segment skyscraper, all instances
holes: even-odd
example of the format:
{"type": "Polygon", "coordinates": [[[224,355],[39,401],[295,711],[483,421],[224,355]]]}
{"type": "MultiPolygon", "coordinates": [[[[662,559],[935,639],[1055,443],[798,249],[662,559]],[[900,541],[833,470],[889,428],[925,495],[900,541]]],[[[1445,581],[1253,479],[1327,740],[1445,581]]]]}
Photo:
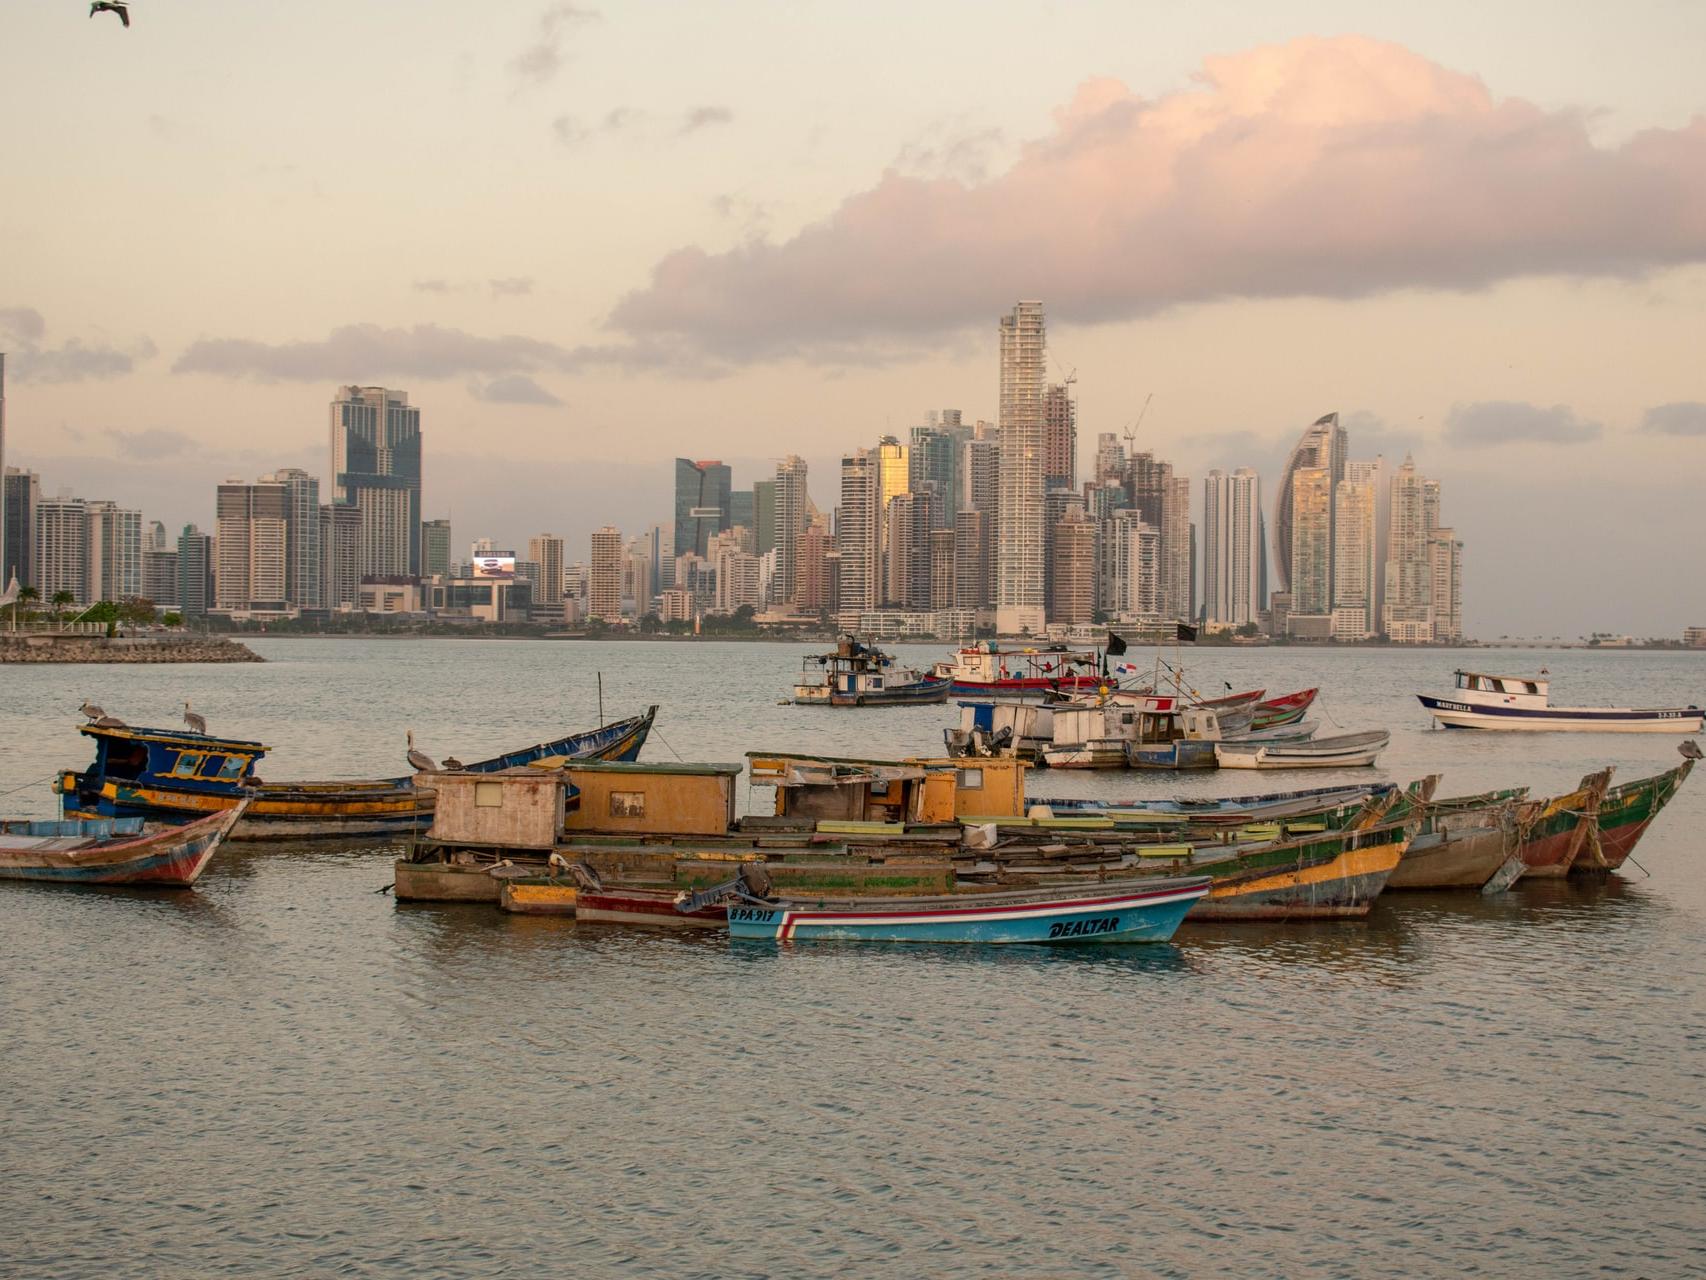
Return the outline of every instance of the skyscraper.
{"type": "Polygon", "coordinates": [[[1077,625],[1091,622],[1096,608],[1096,526],[1090,521],[1081,504],[1069,507],[1055,526],[1052,541],[1051,595],[1049,617],[1053,622],[1077,625]]]}
{"type": "Polygon", "coordinates": [[[86,585],[90,601],[117,601],[140,596],[142,592],[142,524],[140,511],[122,508],[113,502],[97,501],[85,504],[88,522],[86,585]]]}
{"type": "Polygon", "coordinates": [[[1407,455],[1390,482],[1388,557],[1385,567],[1385,630],[1390,639],[1402,643],[1427,642],[1433,634],[1431,540],[1438,512],[1438,486],[1418,474],[1412,457],[1407,455]]]}
{"type": "Polygon", "coordinates": [[[1254,623],[1261,608],[1259,572],[1261,501],[1259,475],[1247,466],[1229,475],[1219,470],[1211,471],[1205,480],[1203,516],[1204,538],[1204,602],[1207,620],[1233,627],[1254,623]]]}
{"type": "Polygon", "coordinates": [[[215,602],[214,571],[212,537],[199,531],[195,524],[186,524],[177,540],[178,570],[177,600],[179,613],[186,619],[205,617],[215,602]]]}
{"type": "Polygon", "coordinates": [[[233,480],[218,485],[216,500],[215,602],[219,611],[244,611],[283,612],[287,606],[289,502],[285,485],[269,481],[248,484],[233,480]]]}
{"type": "Polygon", "coordinates": [[[909,453],[910,485],[914,490],[927,483],[937,484],[940,497],[938,519],[940,528],[952,528],[954,520],[965,501],[965,486],[962,480],[962,465],[966,444],[972,440],[972,428],[962,424],[960,410],[945,410],[940,412],[931,411],[927,424],[912,427],[909,453]]]}
{"type": "Polygon", "coordinates": [[[1334,498],[1335,518],[1333,559],[1332,634],[1335,639],[1351,641],[1369,638],[1378,629],[1374,603],[1377,575],[1375,522],[1376,496],[1372,481],[1353,479],[1349,475],[1336,486],[1334,498]]]}
{"type": "Polygon", "coordinates": [[[1434,528],[1429,539],[1430,583],[1432,606],[1432,638],[1435,643],[1457,644],[1463,641],[1461,599],[1461,563],[1463,546],[1451,528],[1434,528]]]}
{"type": "Polygon", "coordinates": [[[1000,430],[999,495],[996,570],[997,630],[1003,634],[1041,633],[1045,618],[1044,579],[1044,492],[1043,467],[1046,329],[1042,302],[1031,300],[1018,302],[1011,313],[1000,318],[999,421],[1000,430]]]}
{"type": "Polygon", "coordinates": [[[775,479],[755,481],[753,487],[755,554],[766,554],[777,545],[777,483],[775,479]]]}
{"type": "MultiPolygon", "coordinates": [[[[538,565],[538,583],[533,596],[534,603],[549,609],[559,609],[564,600],[564,540],[551,533],[542,533],[529,540],[528,559],[538,565]]],[[[648,587],[650,581],[648,565],[648,587]]]]}
{"type": "Polygon", "coordinates": [[[774,603],[785,604],[794,599],[798,589],[799,544],[807,524],[809,502],[806,461],[791,453],[777,463],[774,480],[769,485],[772,505],[771,544],[766,546],[761,539],[755,544],[755,553],[761,556],[774,549],[777,554],[772,593],[774,603]]]}
{"type": "Polygon", "coordinates": [[[36,505],[39,500],[39,476],[34,472],[17,468],[5,468],[3,475],[3,515],[0,519],[0,543],[4,548],[0,558],[0,591],[16,576],[22,585],[33,585],[33,540],[36,505]]]}
{"type": "Polygon", "coordinates": [[[441,518],[422,522],[421,531],[422,546],[421,555],[421,574],[423,578],[438,577],[449,578],[451,571],[452,526],[448,519],[441,518]]]}
{"type": "Polygon", "coordinates": [[[858,449],[841,459],[840,502],[836,517],[835,540],[839,561],[839,580],[837,610],[846,625],[852,625],[860,613],[876,609],[881,597],[881,510],[879,465],[876,450],[858,449]]]}
{"type": "Polygon", "coordinates": [[[357,568],[362,575],[419,577],[421,545],[422,450],[419,408],[410,406],[406,392],[351,385],[340,388],[330,407],[331,465],[334,503],[356,507],[361,513],[357,568]]]}
{"type": "MultiPolygon", "coordinates": [[[[1328,554],[1330,558],[1332,532],[1331,495],[1339,480],[1344,479],[1347,447],[1346,435],[1335,412],[1323,416],[1306,430],[1288,460],[1280,479],[1280,487],[1276,497],[1275,532],[1275,566],[1280,590],[1291,590],[1296,608],[1293,578],[1293,528],[1294,474],[1301,469],[1320,468],[1327,472],[1328,554]]],[[[1330,592],[1331,570],[1329,565],[1327,569],[1330,592]]]]}
{"type": "Polygon", "coordinates": [[[622,618],[621,608],[623,569],[622,539],[619,529],[605,525],[591,534],[588,579],[588,612],[590,617],[610,623],[620,622],[622,618]]]}
{"type": "Polygon", "coordinates": [[[1369,630],[1375,634],[1384,634],[1385,606],[1385,565],[1388,558],[1388,542],[1390,523],[1390,489],[1387,470],[1382,455],[1370,461],[1348,461],[1344,478],[1354,483],[1372,485],[1374,497],[1373,522],[1374,535],[1373,558],[1373,584],[1368,604],[1369,610],[1368,620],[1369,630]]]}
{"type": "Polygon", "coordinates": [[[1158,617],[1160,610],[1161,555],[1159,531],[1144,521],[1138,511],[1129,508],[1117,511],[1102,524],[1099,545],[1099,568],[1101,608],[1110,617],[1124,619],[1146,619],[1158,617]]]}
{"type": "Polygon", "coordinates": [[[1330,615],[1332,592],[1332,485],[1327,467],[1293,468],[1288,472],[1293,492],[1285,515],[1290,525],[1291,616],[1294,621],[1299,617],[1325,618],[1330,615]]]}
{"type": "Polygon", "coordinates": [[[675,496],[674,551],[677,556],[691,552],[702,557],[707,555],[711,536],[729,526],[731,510],[731,468],[717,460],[695,461],[679,457],[675,461],[675,496]]]}
{"type": "MultiPolygon", "coordinates": [[[[332,611],[353,609],[359,604],[361,576],[358,555],[361,530],[361,514],[357,507],[333,503],[320,505],[319,510],[321,572],[321,596],[319,607],[332,611]]],[[[448,522],[435,522],[446,524],[442,534],[446,541],[445,555],[448,560],[448,522]]]]}
{"type": "Polygon", "coordinates": [[[1072,396],[1072,378],[1065,383],[1049,385],[1045,394],[1043,460],[1044,490],[1059,488],[1077,489],[1076,458],[1076,403],[1072,396]]]}
{"type": "Polygon", "coordinates": [[[281,485],[285,491],[287,547],[286,556],[286,603],[299,608],[318,608],[322,601],[319,499],[319,481],[300,469],[288,468],[260,477],[260,482],[281,485]]]}
{"type": "Polygon", "coordinates": [[[5,353],[0,351],[0,592],[6,589],[13,571],[11,566],[17,563],[19,557],[16,549],[9,549],[9,541],[12,525],[7,516],[9,493],[3,478],[9,475],[4,463],[6,428],[5,382],[5,353]]]}
{"type": "Polygon", "coordinates": [[[89,522],[85,503],[75,498],[59,497],[37,501],[32,541],[32,571],[30,577],[44,604],[50,602],[60,592],[69,592],[75,604],[93,604],[97,599],[88,580],[88,544],[89,522]]]}

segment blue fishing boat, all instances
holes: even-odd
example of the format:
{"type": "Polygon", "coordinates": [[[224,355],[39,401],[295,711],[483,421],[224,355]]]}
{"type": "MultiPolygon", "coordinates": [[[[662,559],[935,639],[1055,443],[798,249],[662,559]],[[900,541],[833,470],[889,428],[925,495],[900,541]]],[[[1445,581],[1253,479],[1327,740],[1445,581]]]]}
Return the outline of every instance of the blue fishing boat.
{"type": "Polygon", "coordinates": [[[894,658],[874,645],[862,643],[855,636],[842,637],[834,652],[808,656],[803,663],[801,676],[794,688],[793,704],[801,706],[865,707],[940,704],[946,701],[952,680],[945,676],[934,676],[897,664],[894,658]]]}
{"type": "Polygon", "coordinates": [[[1056,888],[978,892],[898,898],[857,897],[803,900],[743,898],[728,905],[728,926],[732,937],[778,941],[846,940],[904,942],[1069,945],[1168,941],[1192,906],[1210,891],[1210,879],[1198,876],[1155,880],[1125,891],[1072,892],[1056,888]]]}
{"type": "MultiPolygon", "coordinates": [[[[410,748],[411,775],[375,780],[342,780],[266,783],[254,774],[269,748],[259,742],[218,737],[192,729],[172,730],[132,727],[106,719],[79,727],[95,743],[96,755],[88,769],[62,771],[55,783],[66,817],[87,818],[137,817],[180,824],[233,808],[246,799],[251,803],[231,833],[233,840],[290,840],[396,836],[427,829],[436,799],[430,779],[441,765],[410,748]]],[[[489,773],[530,765],[545,767],[556,761],[585,760],[634,761],[649,734],[657,708],[652,706],[644,714],[465,765],[447,758],[442,768],[489,773]]]]}

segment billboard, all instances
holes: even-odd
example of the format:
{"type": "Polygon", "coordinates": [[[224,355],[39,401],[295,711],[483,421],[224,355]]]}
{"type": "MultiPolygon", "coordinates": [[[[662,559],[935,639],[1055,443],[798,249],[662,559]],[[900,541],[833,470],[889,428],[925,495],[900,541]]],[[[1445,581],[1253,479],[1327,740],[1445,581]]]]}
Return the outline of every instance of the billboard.
{"type": "Polygon", "coordinates": [[[476,578],[492,578],[509,579],[515,577],[516,558],[513,553],[493,553],[476,556],[473,560],[473,573],[476,578]]]}

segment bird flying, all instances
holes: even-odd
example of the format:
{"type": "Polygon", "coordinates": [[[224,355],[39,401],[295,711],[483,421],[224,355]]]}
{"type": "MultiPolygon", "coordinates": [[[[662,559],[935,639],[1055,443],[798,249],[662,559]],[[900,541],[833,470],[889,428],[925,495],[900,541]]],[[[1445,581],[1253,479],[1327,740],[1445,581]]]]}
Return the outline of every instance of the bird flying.
{"type": "Polygon", "coordinates": [[[108,12],[116,14],[126,29],[130,27],[130,20],[127,0],[96,0],[90,5],[89,16],[94,17],[97,13],[108,12]]]}

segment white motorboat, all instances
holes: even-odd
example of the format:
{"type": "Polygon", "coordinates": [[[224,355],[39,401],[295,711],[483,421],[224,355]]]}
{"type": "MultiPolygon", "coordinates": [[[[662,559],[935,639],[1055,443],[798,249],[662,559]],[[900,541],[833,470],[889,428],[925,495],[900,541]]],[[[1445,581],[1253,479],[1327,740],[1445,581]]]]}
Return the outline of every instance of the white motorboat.
{"type": "Polygon", "coordinates": [[[1495,675],[1457,670],[1455,694],[1448,698],[1417,694],[1419,700],[1440,726],[1450,728],[1530,731],[1700,733],[1706,726],[1706,712],[1697,706],[1662,708],[1556,707],[1549,703],[1549,681],[1539,677],[1495,675]]]}

